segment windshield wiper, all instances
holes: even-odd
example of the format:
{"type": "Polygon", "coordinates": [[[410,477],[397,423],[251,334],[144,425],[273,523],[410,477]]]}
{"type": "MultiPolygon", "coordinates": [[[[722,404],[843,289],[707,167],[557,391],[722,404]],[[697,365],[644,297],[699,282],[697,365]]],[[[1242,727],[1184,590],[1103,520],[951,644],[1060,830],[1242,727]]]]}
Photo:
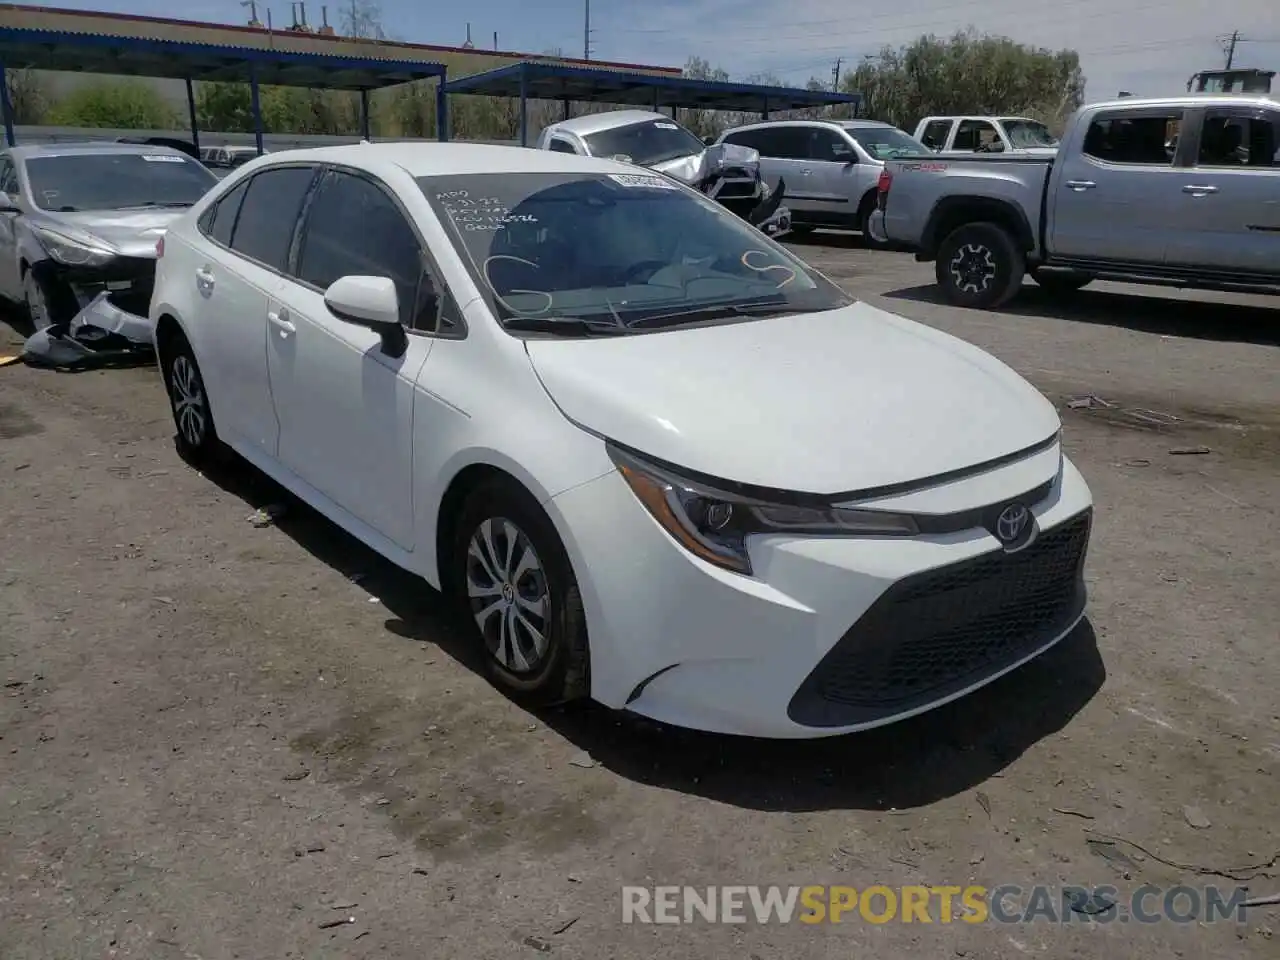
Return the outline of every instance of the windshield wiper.
{"type": "Polygon", "coordinates": [[[515,316],[503,321],[504,327],[509,330],[524,332],[544,332],[558,335],[584,337],[600,335],[626,335],[629,329],[612,322],[600,322],[571,317],[557,318],[515,316]]]}
{"type": "Polygon", "coordinates": [[[116,209],[169,208],[185,208],[193,205],[193,201],[157,201],[153,200],[137,204],[121,207],[116,209]]]}
{"type": "Polygon", "coordinates": [[[754,317],[770,316],[793,312],[804,312],[788,306],[785,299],[775,297],[756,301],[705,304],[687,309],[643,317],[628,324],[629,328],[641,328],[660,325],[665,321],[676,321],[665,325],[687,324],[733,316],[754,317]]]}

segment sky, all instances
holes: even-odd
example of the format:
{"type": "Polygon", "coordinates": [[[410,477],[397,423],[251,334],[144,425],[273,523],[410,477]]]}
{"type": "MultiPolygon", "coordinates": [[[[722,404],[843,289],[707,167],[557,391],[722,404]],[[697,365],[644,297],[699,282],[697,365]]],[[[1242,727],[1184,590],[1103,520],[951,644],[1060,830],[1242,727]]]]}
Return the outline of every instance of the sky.
{"type": "MultiPolygon", "coordinates": [[[[1225,65],[1224,36],[1240,31],[1234,64],[1280,70],[1280,0],[908,0],[891,0],[879,5],[856,5],[841,0],[590,0],[592,58],[682,67],[691,55],[701,56],[738,79],[767,72],[801,84],[813,75],[829,80],[838,57],[845,69],[886,46],[901,46],[926,33],[946,35],[969,26],[1037,46],[1078,50],[1087,82],[1086,99],[1108,99],[1123,89],[1141,97],[1181,93],[1191,73],[1225,65]]],[[[392,39],[459,46],[466,39],[468,24],[476,47],[492,47],[495,29],[500,49],[583,55],[585,0],[469,0],[465,3],[429,3],[422,0],[380,0],[381,20],[392,39]]],[[[248,13],[238,0],[45,0],[45,6],[165,16],[220,22],[245,22],[248,13]]],[[[260,0],[259,18],[269,6],[275,24],[290,22],[290,0],[260,0]]],[[[330,21],[340,27],[342,0],[329,2],[330,21]]],[[[320,0],[309,0],[307,17],[312,24],[320,20],[320,0]]]]}

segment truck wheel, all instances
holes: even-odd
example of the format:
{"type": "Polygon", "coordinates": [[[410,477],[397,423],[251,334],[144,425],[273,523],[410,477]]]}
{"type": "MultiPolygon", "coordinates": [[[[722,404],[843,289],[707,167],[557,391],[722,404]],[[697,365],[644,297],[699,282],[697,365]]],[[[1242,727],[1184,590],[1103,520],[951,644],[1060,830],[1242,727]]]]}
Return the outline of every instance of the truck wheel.
{"type": "Polygon", "coordinates": [[[874,199],[870,202],[864,202],[859,213],[859,229],[862,235],[864,246],[870,249],[883,250],[889,249],[892,243],[887,236],[882,240],[875,237],[870,228],[870,220],[877,211],[877,207],[874,199]]]}
{"type": "Polygon", "coordinates": [[[982,309],[998,308],[1009,301],[1020,289],[1026,268],[1025,257],[1012,236],[998,224],[986,222],[964,224],[948,235],[939,246],[935,267],[936,280],[946,299],[953,305],[982,309]]]}
{"type": "Polygon", "coordinates": [[[1058,270],[1043,268],[1033,268],[1030,272],[1033,279],[1037,285],[1050,293],[1064,295],[1076,292],[1091,283],[1094,278],[1092,275],[1068,270],[1058,270]]]}

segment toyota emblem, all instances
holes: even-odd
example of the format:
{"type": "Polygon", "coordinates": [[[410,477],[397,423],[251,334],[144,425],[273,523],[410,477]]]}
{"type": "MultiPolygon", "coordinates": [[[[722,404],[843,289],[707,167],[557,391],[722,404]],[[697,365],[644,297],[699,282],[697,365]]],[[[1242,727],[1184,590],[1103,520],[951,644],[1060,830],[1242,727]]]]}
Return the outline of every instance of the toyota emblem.
{"type": "Polygon", "coordinates": [[[1026,530],[1030,519],[1030,514],[1026,507],[1020,504],[1009,504],[1000,514],[997,520],[995,533],[1000,542],[1007,546],[1014,544],[1020,539],[1026,530]]]}

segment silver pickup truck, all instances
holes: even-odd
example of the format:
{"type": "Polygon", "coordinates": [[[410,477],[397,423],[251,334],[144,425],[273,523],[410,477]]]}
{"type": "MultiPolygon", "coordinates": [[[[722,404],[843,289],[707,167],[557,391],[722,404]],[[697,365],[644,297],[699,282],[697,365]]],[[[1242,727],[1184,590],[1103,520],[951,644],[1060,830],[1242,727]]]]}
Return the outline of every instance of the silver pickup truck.
{"type": "Polygon", "coordinates": [[[936,262],[936,281],[949,303],[976,308],[998,308],[1017,294],[1027,272],[1042,287],[1064,293],[1079,289],[1095,278],[1179,287],[1280,294],[1280,101],[1261,96],[1192,94],[1183,97],[1150,99],[1129,98],[1085,106],[1070,119],[1056,158],[990,157],[969,160],[937,159],[888,162],[878,185],[878,212],[869,226],[880,239],[914,251],[917,260],[936,262]]]}

